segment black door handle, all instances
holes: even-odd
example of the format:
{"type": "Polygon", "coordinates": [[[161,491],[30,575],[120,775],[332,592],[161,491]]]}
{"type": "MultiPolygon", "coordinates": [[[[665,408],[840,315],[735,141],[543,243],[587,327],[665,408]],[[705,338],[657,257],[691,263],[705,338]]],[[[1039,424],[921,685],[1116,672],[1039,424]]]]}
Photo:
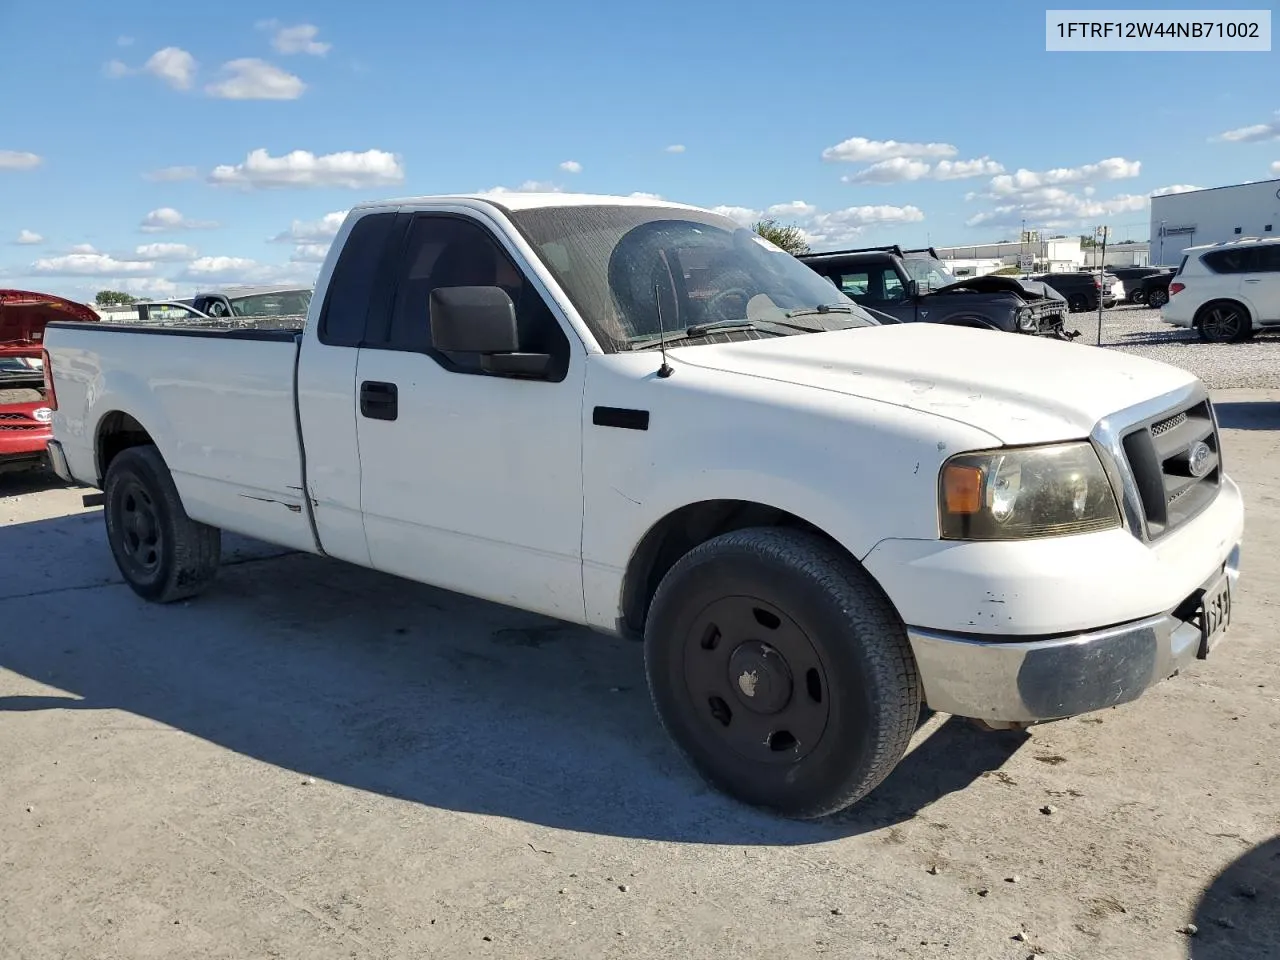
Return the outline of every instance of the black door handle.
{"type": "Polygon", "coordinates": [[[360,387],[360,408],[362,416],[367,418],[394,421],[398,415],[398,391],[395,383],[364,381],[360,387]]]}

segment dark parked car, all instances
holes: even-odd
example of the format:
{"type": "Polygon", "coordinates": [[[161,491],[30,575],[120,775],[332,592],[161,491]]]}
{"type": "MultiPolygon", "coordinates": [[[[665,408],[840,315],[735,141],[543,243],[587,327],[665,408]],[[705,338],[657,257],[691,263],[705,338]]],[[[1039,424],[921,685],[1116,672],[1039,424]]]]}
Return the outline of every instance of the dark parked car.
{"type": "Polygon", "coordinates": [[[799,259],[884,322],[929,322],[1065,338],[1077,335],[1065,333],[1063,325],[1067,311],[1066,299],[1044,283],[991,275],[957,280],[933,248],[905,250],[896,245],[800,255],[799,259]]]}
{"type": "Polygon", "coordinates": [[[1169,301],[1169,287],[1177,268],[1171,267],[1162,267],[1160,272],[1143,278],[1141,292],[1142,302],[1151,308],[1158,309],[1169,301]]]}
{"type": "Polygon", "coordinates": [[[1145,303],[1143,279],[1163,272],[1166,268],[1146,266],[1144,267],[1117,267],[1109,268],[1108,272],[1117,277],[1124,284],[1124,298],[1127,303],[1140,304],[1145,303]]]}
{"type": "Polygon", "coordinates": [[[1096,272],[1080,271],[1044,274],[1031,279],[1042,282],[1055,289],[1065,298],[1071,311],[1078,312],[1097,309],[1100,295],[1104,308],[1111,308],[1117,303],[1121,288],[1119,279],[1110,273],[1100,275],[1096,272]]]}

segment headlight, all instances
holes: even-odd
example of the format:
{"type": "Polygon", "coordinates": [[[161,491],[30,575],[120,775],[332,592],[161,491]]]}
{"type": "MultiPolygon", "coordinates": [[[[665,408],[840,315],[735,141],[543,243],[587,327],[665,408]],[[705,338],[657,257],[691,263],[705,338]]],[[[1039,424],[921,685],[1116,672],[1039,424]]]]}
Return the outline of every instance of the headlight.
{"type": "Polygon", "coordinates": [[[1035,313],[1030,307],[1022,307],[1018,309],[1016,316],[1016,321],[1020,329],[1026,330],[1033,329],[1035,313]]]}
{"type": "Polygon", "coordinates": [[[1033,447],[965,453],[950,458],[941,469],[939,490],[941,538],[963,540],[1002,540],[1047,537],[1100,531],[1120,526],[1121,519],[1113,489],[1094,448],[1087,441],[1033,447]]]}

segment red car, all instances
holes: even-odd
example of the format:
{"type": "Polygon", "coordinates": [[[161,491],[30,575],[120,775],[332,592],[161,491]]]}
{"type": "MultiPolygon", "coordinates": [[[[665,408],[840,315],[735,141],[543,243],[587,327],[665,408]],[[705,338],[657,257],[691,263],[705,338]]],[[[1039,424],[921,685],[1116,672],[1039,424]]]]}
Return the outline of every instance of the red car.
{"type": "Polygon", "coordinates": [[[28,291],[0,289],[0,472],[44,466],[46,462],[46,445],[52,435],[51,422],[52,412],[46,401],[46,387],[44,374],[43,339],[45,326],[54,320],[97,322],[100,316],[88,306],[52,295],[28,291]]]}

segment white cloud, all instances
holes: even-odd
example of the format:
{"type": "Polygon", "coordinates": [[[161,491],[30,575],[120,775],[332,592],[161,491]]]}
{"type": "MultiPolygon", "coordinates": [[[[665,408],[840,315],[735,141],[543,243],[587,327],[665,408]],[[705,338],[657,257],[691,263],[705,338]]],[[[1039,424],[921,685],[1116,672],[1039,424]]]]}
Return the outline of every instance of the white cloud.
{"type": "Polygon", "coordinates": [[[14,242],[21,245],[36,245],[44,242],[44,237],[37,233],[23,228],[19,233],[17,238],[14,242]]]}
{"type": "Polygon", "coordinates": [[[252,188],[301,187],[345,187],[354,189],[401,183],[404,178],[404,170],[399,157],[390,153],[374,149],[359,153],[348,151],[318,156],[307,151],[296,150],[279,157],[273,157],[264,149],[254,149],[241,164],[216,166],[207,178],[212,184],[252,188]]]}
{"type": "Polygon", "coordinates": [[[167,47],[158,51],[147,60],[143,69],[160,79],[174,89],[181,90],[191,89],[197,67],[196,59],[188,52],[178,47],[167,47]]]}
{"type": "MultiPolygon", "coordinates": [[[[1194,191],[1198,191],[1204,188],[1198,186],[1181,184],[1177,184],[1158,188],[1150,192],[1151,197],[1163,196],[1194,191]]],[[[1280,163],[1272,166],[1280,169],[1280,163]]]]}
{"type": "Polygon", "coordinates": [[[767,208],[765,212],[769,217],[787,217],[804,218],[814,215],[819,209],[815,206],[800,200],[795,200],[790,202],[775,204],[767,208]]]}
{"type": "Polygon", "coordinates": [[[299,98],[306,89],[305,83],[298,77],[268,62],[254,58],[242,58],[225,63],[222,67],[223,79],[206,86],[206,93],[215,98],[237,100],[291,100],[299,98]]]}
{"type": "Polygon", "coordinates": [[[955,161],[947,160],[941,160],[934,167],[931,178],[937,180],[949,180],[964,179],[973,177],[999,175],[1005,171],[1003,165],[985,155],[976,159],[955,161]]]}
{"type": "Polygon", "coordinates": [[[179,211],[170,207],[165,207],[150,211],[143,219],[140,225],[140,231],[150,233],[181,230],[202,229],[212,229],[220,225],[216,222],[192,220],[184,217],[179,211]]]}
{"type": "Polygon", "coordinates": [[[503,186],[497,186],[476,192],[480,195],[511,193],[560,193],[565,191],[562,186],[546,181],[526,180],[519,186],[515,188],[510,188],[503,186]]]}
{"type": "Polygon", "coordinates": [[[171,166],[146,173],[142,176],[146,179],[154,182],[174,182],[195,179],[198,175],[197,167],[191,166],[171,166]]]}
{"type": "Polygon", "coordinates": [[[43,159],[35,153],[7,150],[0,150],[0,170],[26,170],[35,168],[43,163],[43,159]]]}
{"type": "Polygon", "coordinates": [[[1014,227],[1025,221],[1040,228],[1065,228],[1089,224],[1100,218],[1147,209],[1149,202],[1148,196],[1124,194],[1102,201],[1085,197],[1057,188],[1046,188],[1020,197],[1017,202],[1000,205],[989,211],[977,214],[965,221],[968,226],[996,225],[1014,227]]]}
{"type": "Polygon", "coordinates": [[[134,41],[134,38],[127,36],[119,36],[116,41],[118,46],[123,47],[127,47],[133,45],[134,41]]]}
{"type": "Polygon", "coordinates": [[[202,284],[211,283],[298,283],[303,284],[314,282],[316,271],[316,264],[298,262],[282,265],[262,264],[250,258],[227,256],[204,256],[193,261],[179,274],[179,278],[202,284]]]}
{"type": "Polygon", "coordinates": [[[903,157],[897,157],[877,162],[851,175],[842,176],[843,181],[853,183],[889,183],[920,180],[929,174],[932,168],[930,164],[919,160],[903,157]]]}
{"type": "Polygon", "coordinates": [[[302,263],[320,263],[324,261],[330,247],[330,243],[303,243],[297,245],[290,257],[290,261],[302,263]]]}
{"type": "Polygon", "coordinates": [[[154,263],[139,261],[118,260],[106,254],[84,252],[36,260],[31,268],[34,273],[43,275],[74,276],[134,275],[151,273],[154,269],[154,263]]]}
{"type": "Polygon", "coordinates": [[[559,168],[564,171],[575,174],[582,172],[583,167],[580,162],[573,160],[567,160],[559,164],[559,168]]]}
{"type": "Polygon", "coordinates": [[[629,194],[630,197],[652,200],[661,200],[664,198],[661,195],[654,193],[639,191],[629,194]]]}
{"type": "MultiPolygon", "coordinates": [[[[1260,142],[1280,138],[1280,119],[1273,121],[1229,130],[1210,138],[1211,141],[1236,142],[1260,142]]],[[[1276,116],[1280,116],[1279,111],[1276,116]]]]}
{"type": "Polygon", "coordinates": [[[875,162],[897,158],[952,157],[959,152],[952,144],[930,142],[926,143],[901,142],[893,140],[878,141],[860,137],[853,137],[824,150],[821,159],[830,162],[875,162]]]}
{"type": "Polygon", "coordinates": [[[271,43],[278,52],[288,55],[302,53],[318,56],[323,56],[332,48],[332,44],[316,41],[320,28],[311,24],[303,24],[287,27],[282,26],[275,19],[258,22],[259,29],[275,30],[271,43]]]}
{"type": "Polygon", "coordinates": [[[84,243],[86,244],[78,244],[74,245],[70,248],[70,252],[74,254],[92,254],[97,252],[95,247],[91,244],[84,243]]]}
{"type": "Polygon", "coordinates": [[[129,75],[136,72],[136,71],[120,60],[114,59],[108,62],[104,65],[103,72],[105,76],[111,79],[118,79],[129,75]]]}
{"type": "Polygon", "coordinates": [[[675,154],[680,154],[686,152],[686,147],[682,144],[671,144],[665,148],[665,152],[675,154]]]}
{"type": "Polygon", "coordinates": [[[1010,197],[1050,186],[1131,178],[1140,175],[1141,162],[1128,160],[1121,157],[1114,157],[1076,167],[1055,168],[1047,171],[1037,172],[1019,168],[1014,174],[1005,174],[991,178],[988,196],[994,198],[1010,197]]]}
{"type": "Polygon", "coordinates": [[[314,243],[318,241],[332,239],[337,233],[347,215],[348,210],[329,212],[317,221],[306,221],[294,220],[288,230],[279,234],[272,238],[272,242],[314,243]]]}
{"type": "Polygon", "coordinates": [[[1270,166],[1270,171],[1273,173],[1280,174],[1280,161],[1274,161],[1270,166]]]}
{"type": "Polygon", "coordinates": [[[178,262],[194,260],[197,256],[197,251],[189,245],[177,243],[151,243],[137,246],[135,250],[136,259],[144,261],[174,261],[178,262]]]}
{"type": "Polygon", "coordinates": [[[882,224],[918,222],[924,219],[924,213],[916,206],[865,205],[824,212],[812,204],[799,200],[771,205],[763,210],[737,206],[721,205],[711,209],[745,227],[750,227],[762,219],[774,218],[799,226],[811,247],[849,241],[864,232],[867,227],[882,224]]]}
{"type": "Polygon", "coordinates": [[[107,282],[111,288],[137,296],[156,299],[171,299],[177,296],[180,287],[173,281],[165,278],[155,277],[133,277],[135,278],[114,279],[107,282]]]}

